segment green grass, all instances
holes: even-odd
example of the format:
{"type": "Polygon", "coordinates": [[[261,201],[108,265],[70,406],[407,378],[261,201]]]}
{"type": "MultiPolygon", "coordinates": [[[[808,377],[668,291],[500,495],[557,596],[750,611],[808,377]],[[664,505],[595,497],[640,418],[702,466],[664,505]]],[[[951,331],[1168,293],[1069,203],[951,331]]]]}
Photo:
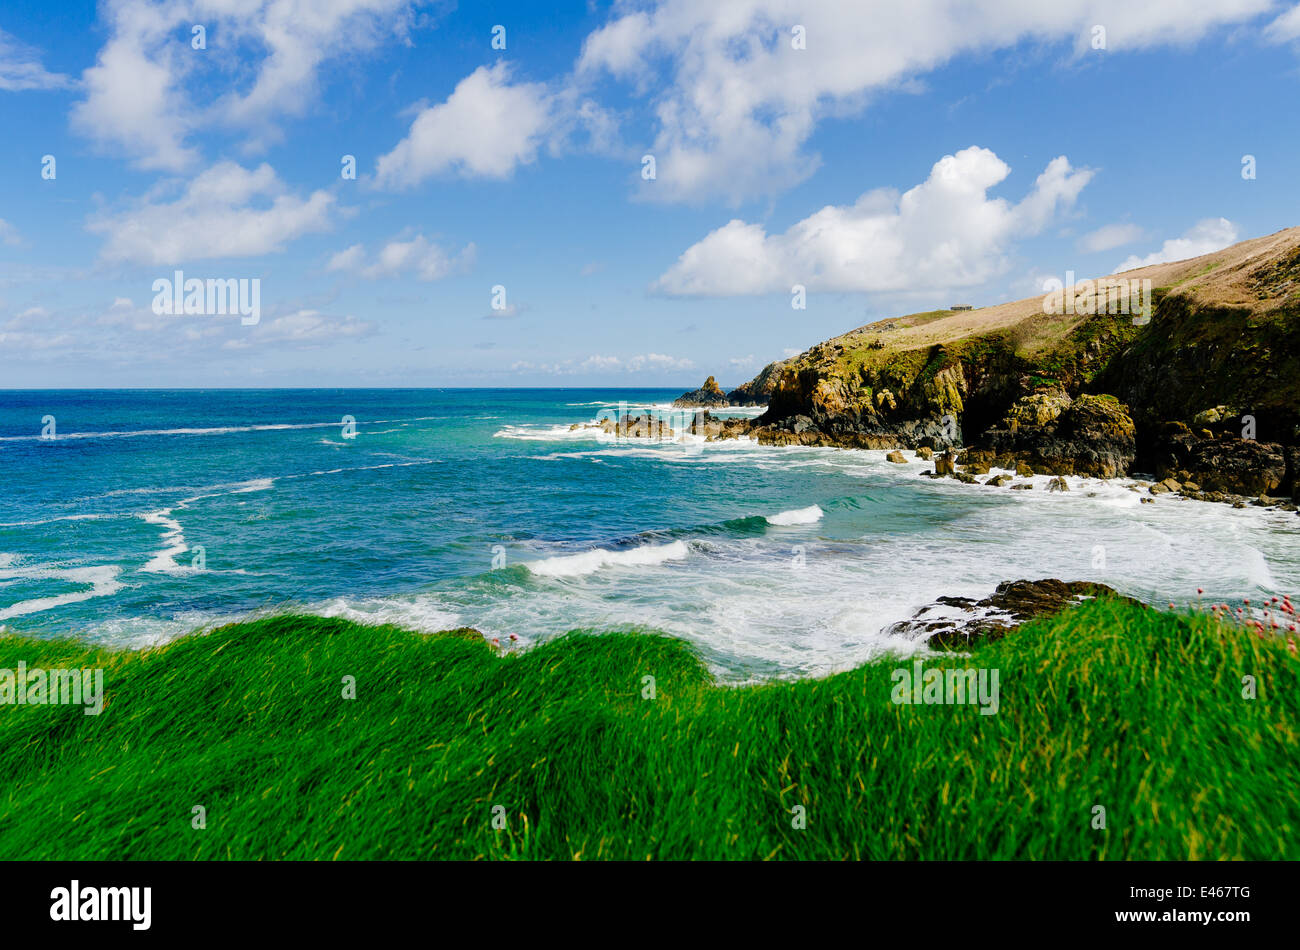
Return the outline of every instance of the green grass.
{"type": "Polygon", "coordinates": [[[283,617],[238,624],[139,653],[94,651],[67,641],[0,638],[0,668],[104,665],[107,706],[98,718],[71,706],[0,706],[0,857],[11,859],[711,858],[1062,859],[1300,858],[1299,664],[1285,646],[1196,615],[1178,615],[1094,600],[974,652],[928,660],[928,666],[985,666],[1000,670],[1000,710],[982,717],[977,706],[893,705],[892,659],[822,679],[739,688],[718,687],[685,642],[650,634],[569,635],[528,651],[500,656],[471,633],[430,636],[321,618],[283,617]],[[1258,699],[1242,699],[1242,676],[1257,677],[1258,699]],[[356,676],[357,699],[342,699],[343,676],[356,676]],[[1095,805],[1106,807],[1106,830],[1092,828],[1095,805]],[[795,805],[806,807],[806,829],[791,827],[795,805]],[[195,805],[206,808],[206,829],[191,827],[195,805]],[[656,677],[656,698],[641,696],[646,675],[656,677]],[[493,807],[500,805],[507,827],[492,828],[493,807]]]}

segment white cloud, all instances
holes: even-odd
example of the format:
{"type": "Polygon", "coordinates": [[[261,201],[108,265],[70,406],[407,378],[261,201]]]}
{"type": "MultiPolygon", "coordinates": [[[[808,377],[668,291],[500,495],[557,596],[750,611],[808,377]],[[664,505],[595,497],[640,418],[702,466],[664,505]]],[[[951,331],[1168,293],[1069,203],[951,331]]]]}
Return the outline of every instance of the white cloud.
{"type": "Polygon", "coordinates": [[[455,255],[420,234],[406,240],[393,239],[386,243],[368,263],[363,245],[356,244],[334,255],[329,262],[328,269],[334,271],[352,271],[370,279],[393,278],[409,274],[425,281],[436,281],[453,273],[468,271],[472,266],[476,256],[476,245],[471,242],[455,255]]]}
{"type": "Polygon", "coordinates": [[[1011,169],[989,149],[970,147],[935,163],[927,180],[901,195],[889,188],[866,192],[851,206],[827,206],[781,233],[768,235],[762,226],[734,219],[686,250],[654,287],[670,295],[723,296],[789,291],[797,283],[812,291],[886,291],[933,290],[978,285],[1005,270],[1005,252],[1013,240],[1040,232],[1075,201],[1094,173],[1086,169],[1073,169],[1064,155],[1052,160],[1023,200],[1016,204],[988,196],[986,191],[1006,178],[1011,169]]]}
{"type": "Polygon", "coordinates": [[[1235,242],[1239,232],[1236,225],[1224,218],[1209,218],[1199,222],[1180,237],[1166,240],[1160,250],[1144,257],[1132,255],[1115,267],[1115,273],[1140,267],[1192,258],[1219,250],[1235,242]]]}
{"type": "Polygon", "coordinates": [[[677,358],[662,354],[650,353],[634,356],[627,361],[627,368],[631,371],[635,372],[648,369],[659,370],[682,370],[695,368],[693,361],[687,358],[677,358]]]}
{"type": "Polygon", "coordinates": [[[515,361],[510,367],[511,371],[543,373],[553,375],[572,375],[582,373],[602,372],[607,373],[618,371],[627,372],[687,370],[696,368],[694,362],[688,358],[679,358],[651,352],[626,358],[596,354],[579,361],[570,359],[552,363],[537,363],[526,360],[515,361]]]}
{"type": "Polygon", "coordinates": [[[375,181],[383,187],[402,188],[412,186],[433,175],[452,172],[468,177],[507,178],[518,165],[532,163],[550,122],[552,102],[542,83],[510,84],[507,64],[499,63],[492,67],[480,67],[459,83],[444,103],[422,109],[413,121],[407,136],[391,151],[378,159],[375,181]]]}
{"type": "Polygon", "coordinates": [[[216,123],[250,130],[253,144],[258,146],[277,116],[301,114],[315,97],[320,66],[332,58],[373,47],[386,35],[404,37],[412,0],[106,0],[101,9],[110,34],[94,65],[83,72],[84,98],[71,113],[74,128],[106,147],[130,156],[141,168],[177,172],[191,167],[199,155],[188,139],[200,127],[216,123]],[[224,88],[228,82],[212,82],[223,71],[251,78],[251,87],[215,98],[205,96],[209,88],[224,88]],[[193,50],[188,40],[192,23],[206,28],[207,50],[193,50]]]}
{"type": "Polygon", "coordinates": [[[16,228],[5,220],[0,219],[0,243],[11,246],[16,246],[22,243],[21,238],[16,228]]]}
{"type": "Polygon", "coordinates": [[[1141,227],[1130,223],[1113,223],[1097,229],[1083,236],[1077,244],[1083,252],[1093,253],[1112,249],[1136,242],[1144,237],[1145,233],[1141,227]]]}
{"type": "Polygon", "coordinates": [[[1267,28],[1265,32],[1266,38],[1272,42],[1281,43],[1300,39],[1300,3],[1293,7],[1276,18],[1267,28]]]}
{"type": "Polygon", "coordinates": [[[42,90],[66,88],[72,86],[72,81],[68,76],[48,72],[41,64],[38,52],[0,29],[0,90],[9,91],[42,90]]]}
{"type": "Polygon", "coordinates": [[[175,191],[175,182],[156,187],[132,207],[117,213],[104,212],[88,220],[87,230],[106,236],[101,255],[105,261],[171,265],[205,259],[255,256],[281,250],[285,243],[307,233],[328,230],[334,208],[334,196],[320,189],[304,199],[291,194],[272,168],[265,163],[251,171],[231,162],[222,162],[208,169],[187,184],[172,201],[165,198],[175,191]]]}
{"type": "Polygon", "coordinates": [[[333,255],[327,266],[328,271],[350,271],[359,269],[364,259],[365,253],[363,244],[357,243],[333,255]]]}
{"type": "Polygon", "coordinates": [[[1107,26],[1107,55],[1143,47],[1190,42],[1226,24],[1244,21],[1270,9],[1273,0],[1145,0],[1054,0],[1050,3],[1012,2],[972,4],[967,0],[909,0],[908,4],[809,2],[805,0],[736,0],[722,5],[694,0],[658,0],[649,4],[616,4],[617,16],[587,38],[576,70],[580,81],[594,81],[602,72],[630,82],[653,112],[657,180],[642,183],[642,194],[653,200],[740,199],[777,192],[810,176],[820,160],[804,149],[819,120],[859,113],[872,96],[907,88],[919,77],[962,55],[1004,50],[1024,42],[1071,43],[1080,56],[1087,52],[1093,23],[1107,26]],[[792,26],[805,27],[806,49],[792,49],[792,26]]]}
{"type": "Polygon", "coordinates": [[[261,323],[250,333],[227,340],[223,345],[222,349],[243,349],[273,343],[285,343],[300,346],[312,346],[364,336],[372,330],[372,324],[349,315],[341,319],[330,317],[309,308],[261,323]]]}
{"type": "Polygon", "coordinates": [[[580,365],[580,369],[587,370],[607,370],[616,369],[621,366],[621,360],[616,356],[593,355],[583,361],[580,365]]]}

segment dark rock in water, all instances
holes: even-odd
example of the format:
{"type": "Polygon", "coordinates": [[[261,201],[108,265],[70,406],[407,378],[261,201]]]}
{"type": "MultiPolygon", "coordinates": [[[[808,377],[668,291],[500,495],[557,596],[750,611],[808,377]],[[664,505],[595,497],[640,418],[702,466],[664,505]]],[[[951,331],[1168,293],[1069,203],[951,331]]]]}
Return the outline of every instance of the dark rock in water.
{"type": "Polygon", "coordinates": [[[1300,502],[1300,446],[1290,446],[1284,449],[1284,455],[1286,462],[1286,473],[1283,488],[1283,494],[1289,496],[1296,502],[1300,502]]]}
{"type": "Polygon", "coordinates": [[[999,584],[992,596],[978,601],[955,597],[938,597],[935,603],[916,612],[911,619],[894,624],[886,630],[886,634],[923,638],[932,649],[964,649],[979,641],[990,641],[1000,638],[1028,620],[1052,615],[1089,597],[1112,597],[1139,606],[1140,602],[1122,595],[1107,585],[1085,581],[1065,582],[1058,579],[1044,579],[1036,581],[1021,580],[999,584]]]}
{"type": "Polygon", "coordinates": [[[1156,474],[1170,490],[1178,491],[1176,475],[1183,472],[1200,490],[1255,497],[1274,494],[1277,489],[1286,487],[1293,496],[1296,486],[1285,484],[1293,465],[1300,464],[1300,450],[1276,444],[1228,436],[1210,439],[1199,437],[1182,426],[1169,426],[1159,435],[1153,454],[1156,461],[1156,474]]]}
{"type": "Polygon", "coordinates": [[[1026,475],[1037,472],[1061,476],[1073,474],[1104,478],[1126,475],[1136,455],[1136,430],[1127,408],[1109,395],[1082,395],[1073,401],[1063,393],[1041,393],[1020,398],[1011,408],[1002,422],[986,431],[975,448],[966,454],[970,462],[995,464],[1000,457],[1016,458],[1017,474],[1026,475]]]}
{"type": "Polygon", "coordinates": [[[710,375],[700,389],[685,393],[673,402],[673,407],[678,408],[699,408],[728,406],[728,398],[718,385],[714,377],[710,375]]]}

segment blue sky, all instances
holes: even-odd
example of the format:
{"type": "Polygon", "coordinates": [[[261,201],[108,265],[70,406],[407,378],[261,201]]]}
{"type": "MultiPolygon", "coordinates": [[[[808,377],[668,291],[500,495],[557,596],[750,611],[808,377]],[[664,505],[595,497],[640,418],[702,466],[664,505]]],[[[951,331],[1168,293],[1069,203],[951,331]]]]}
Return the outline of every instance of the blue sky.
{"type": "Polygon", "coordinates": [[[1135,263],[1190,256],[1300,223],[1300,6],[1266,0],[847,3],[772,0],[454,4],[379,0],[128,0],[60,5],[8,0],[0,23],[0,388],[237,386],[693,386],[709,374],[736,385],[767,363],[873,319],[962,302],[980,305],[1035,295],[1047,277],[1098,276],[1135,263]],[[178,270],[190,278],[260,280],[260,322],[248,327],[236,316],[155,314],[153,282],[178,270]],[[791,308],[793,285],[807,287],[807,309],[791,308]],[[343,155],[356,156],[356,179],[341,176],[343,155]],[[654,155],[655,179],[643,178],[644,155],[654,155]],[[1242,177],[1245,155],[1255,156],[1255,178],[1242,177]]]}

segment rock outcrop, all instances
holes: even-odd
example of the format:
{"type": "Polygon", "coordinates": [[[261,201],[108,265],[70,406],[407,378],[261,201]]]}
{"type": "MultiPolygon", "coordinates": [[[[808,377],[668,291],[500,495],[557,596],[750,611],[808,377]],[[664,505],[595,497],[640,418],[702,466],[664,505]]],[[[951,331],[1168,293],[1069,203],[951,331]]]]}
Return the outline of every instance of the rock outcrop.
{"type": "Polygon", "coordinates": [[[729,404],[727,396],[718,385],[714,377],[710,375],[699,389],[685,393],[673,402],[674,408],[699,408],[724,407],[729,404]]]}
{"type": "Polygon", "coordinates": [[[1193,483],[1200,491],[1221,492],[1253,497],[1272,494],[1285,487],[1285,493],[1291,495],[1295,493],[1296,467],[1300,462],[1300,449],[1227,435],[1217,436],[1199,434],[1180,422],[1162,426],[1153,441],[1151,453],[1157,478],[1174,480],[1180,483],[1193,483]]]}
{"type": "Polygon", "coordinates": [[[1089,283],[1093,291],[1076,291],[1075,307],[1064,314],[1040,297],[968,311],[932,311],[873,323],[816,345],[798,356],[770,365],[729,397],[733,403],[766,401],[767,410],[748,431],[762,443],[889,449],[962,449],[968,475],[993,466],[1056,476],[1182,475],[1205,491],[1255,496],[1300,491],[1300,228],[1293,228],[1192,259],[1144,267],[1089,283]],[[1131,301],[1096,289],[1117,282],[1151,282],[1144,313],[1115,312],[1115,301],[1131,301]],[[1172,441],[1163,427],[1179,422],[1188,430],[1172,441]]]}
{"type": "Polygon", "coordinates": [[[886,633],[912,638],[923,638],[932,649],[967,649],[978,641],[992,641],[1004,636],[1028,620],[1054,614],[1088,597],[1112,597],[1140,606],[1140,602],[1122,595],[1107,585],[1085,581],[1065,582],[1055,579],[1044,579],[1036,581],[1021,580],[999,584],[991,596],[978,601],[959,597],[939,597],[936,602],[917,611],[911,619],[890,626],[886,633]]]}
{"type": "Polygon", "coordinates": [[[727,402],[733,406],[764,406],[769,403],[771,394],[787,363],[783,360],[769,364],[753,379],[727,393],[727,402]]]}
{"type": "Polygon", "coordinates": [[[1136,455],[1136,430],[1127,408],[1110,395],[1082,395],[1073,400],[1061,390],[1048,394],[1032,395],[1016,401],[1001,424],[984,432],[975,448],[963,454],[968,464],[981,462],[1003,468],[1028,466],[1035,473],[1058,475],[1076,474],[1104,478],[1127,475],[1136,455]]]}

